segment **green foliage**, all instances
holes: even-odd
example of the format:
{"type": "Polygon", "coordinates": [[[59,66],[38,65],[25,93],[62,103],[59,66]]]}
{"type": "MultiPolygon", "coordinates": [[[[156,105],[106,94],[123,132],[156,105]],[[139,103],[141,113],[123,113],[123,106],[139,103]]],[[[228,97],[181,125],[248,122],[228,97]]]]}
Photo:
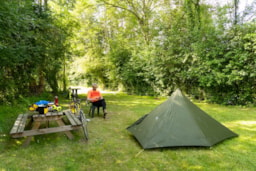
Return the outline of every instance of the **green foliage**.
{"type": "Polygon", "coordinates": [[[253,44],[253,36],[248,39],[248,35],[252,35],[253,33],[252,28],[256,27],[252,25],[246,25],[235,30],[229,30],[229,34],[227,34],[222,37],[216,37],[215,34],[209,35],[207,38],[208,41],[199,42],[197,46],[195,46],[195,51],[199,58],[195,61],[196,67],[192,68],[192,73],[191,71],[190,76],[194,78],[198,77],[197,81],[201,89],[203,89],[207,92],[206,95],[208,100],[219,103],[230,104],[239,104],[246,105],[249,103],[255,103],[254,94],[254,84],[251,83],[255,80],[254,75],[255,71],[251,69],[255,66],[255,61],[251,52],[251,48],[247,49],[247,44],[253,44]]]}
{"type": "MultiPolygon", "coordinates": [[[[192,96],[199,99],[204,99],[213,102],[228,104],[245,104],[254,103],[254,88],[255,76],[253,68],[255,64],[253,57],[255,53],[254,43],[255,39],[253,30],[255,30],[255,23],[233,24],[233,18],[229,18],[227,15],[232,7],[230,4],[223,7],[207,5],[198,1],[186,0],[182,2],[158,1],[124,1],[120,2],[105,0],[101,0],[96,3],[89,3],[83,4],[85,10],[80,12],[78,17],[83,25],[79,34],[83,33],[84,45],[87,50],[86,55],[84,55],[88,62],[85,66],[86,78],[89,82],[99,82],[110,88],[123,87],[124,90],[130,93],[161,95],[167,95],[177,88],[181,88],[192,96]]],[[[234,19],[238,21],[238,14],[234,19]]]]}
{"type": "Polygon", "coordinates": [[[99,83],[105,88],[114,89],[121,89],[131,94],[150,95],[169,95],[175,88],[180,88],[195,98],[223,104],[239,104],[246,105],[255,103],[255,50],[255,19],[253,15],[255,11],[252,4],[246,7],[243,15],[238,13],[239,1],[223,6],[211,6],[204,1],[194,0],[175,1],[157,0],[142,1],[138,0],[128,1],[107,0],[89,1],[80,0],[64,1],[53,0],[46,3],[42,1],[34,3],[28,0],[21,1],[15,0],[13,1],[1,1],[0,24],[0,49],[1,53],[0,80],[9,80],[0,84],[1,103],[11,101],[19,95],[26,95],[30,93],[41,93],[47,89],[56,93],[62,88],[65,92],[67,85],[99,83]]]}
{"type": "Polygon", "coordinates": [[[58,81],[58,73],[60,73],[63,64],[65,64],[65,58],[68,51],[68,44],[66,44],[67,37],[70,35],[69,25],[65,23],[59,17],[53,16],[52,12],[48,10],[46,4],[33,3],[32,1],[28,0],[21,1],[15,0],[13,1],[1,1],[0,8],[0,54],[1,58],[0,71],[0,79],[5,81],[1,81],[0,88],[0,94],[1,98],[0,103],[7,102],[12,102],[13,100],[21,95],[27,95],[33,93],[42,93],[46,87],[47,84],[53,92],[59,92],[58,81]]]}

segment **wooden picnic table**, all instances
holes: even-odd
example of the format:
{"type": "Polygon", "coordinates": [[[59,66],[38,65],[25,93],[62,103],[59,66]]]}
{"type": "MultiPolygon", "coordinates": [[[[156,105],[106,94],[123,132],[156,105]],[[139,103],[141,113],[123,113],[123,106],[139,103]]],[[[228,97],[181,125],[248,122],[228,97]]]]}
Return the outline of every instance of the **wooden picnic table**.
{"type": "Polygon", "coordinates": [[[81,121],[73,114],[68,110],[61,112],[49,112],[45,114],[36,114],[32,115],[26,114],[19,114],[10,132],[11,137],[13,138],[17,138],[26,137],[26,140],[24,141],[23,146],[28,146],[33,136],[38,135],[47,134],[51,133],[64,132],[69,139],[73,139],[73,134],[69,131],[79,129],[83,126],[82,125],[81,121]],[[57,126],[53,127],[49,127],[49,122],[56,122],[57,126]],[[64,120],[63,120],[65,116],[69,122],[65,124],[64,120]],[[46,127],[41,128],[43,124],[45,125],[46,122],[46,127]]]}

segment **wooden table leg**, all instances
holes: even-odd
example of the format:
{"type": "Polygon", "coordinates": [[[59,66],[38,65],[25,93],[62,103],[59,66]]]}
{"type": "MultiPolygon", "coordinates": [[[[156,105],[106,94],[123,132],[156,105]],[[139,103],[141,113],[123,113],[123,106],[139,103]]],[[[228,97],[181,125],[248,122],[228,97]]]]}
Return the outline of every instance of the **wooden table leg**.
{"type": "MultiPolygon", "coordinates": [[[[66,134],[69,139],[73,139],[74,137],[70,131],[65,131],[64,133],[66,134]]],[[[59,126],[63,126],[66,124],[60,119],[55,121],[57,122],[59,126]]]]}
{"type": "MultiPolygon", "coordinates": [[[[33,136],[28,136],[30,137],[27,137],[23,144],[23,147],[27,147],[29,144],[33,136]]],[[[37,129],[39,128],[41,123],[39,122],[34,122],[32,129],[32,130],[37,129]]]]}

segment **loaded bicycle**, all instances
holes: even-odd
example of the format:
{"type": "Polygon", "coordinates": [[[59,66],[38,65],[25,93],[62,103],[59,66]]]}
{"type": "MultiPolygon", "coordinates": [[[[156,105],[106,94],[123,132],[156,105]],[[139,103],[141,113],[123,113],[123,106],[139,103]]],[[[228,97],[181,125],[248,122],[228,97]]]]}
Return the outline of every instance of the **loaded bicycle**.
{"type": "Polygon", "coordinates": [[[71,88],[72,92],[71,93],[71,101],[69,107],[70,107],[70,111],[81,121],[83,130],[86,140],[90,139],[89,138],[87,126],[87,120],[85,115],[82,109],[81,108],[81,99],[78,98],[77,88],[71,88]]]}

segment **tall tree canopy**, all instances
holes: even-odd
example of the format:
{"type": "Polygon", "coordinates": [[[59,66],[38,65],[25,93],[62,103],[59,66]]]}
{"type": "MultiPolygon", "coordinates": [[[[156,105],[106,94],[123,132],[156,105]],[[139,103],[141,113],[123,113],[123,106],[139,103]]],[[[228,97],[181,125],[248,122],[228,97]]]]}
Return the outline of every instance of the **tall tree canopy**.
{"type": "Polygon", "coordinates": [[[38,1],[24,0],[25,1],[14,0],[10,1],[4,0],[0,2],[0,54],[1,58],[0,71],[0,92],[0,102],[6,102],[23,95],[27,95],[33,93],[39,93],[43,92],[49,86],[54,93],[58,92],[59,86],[58,77],[60,76],[69,47],[69,42],[66,41],[73,31],[69,20],[63,19],[63,13],[60,15],[54,15],[47,7],[47,1],[38,1]]]}
{"type": "Polygon", "coordinates": [[[86,48],[85,52],[82,56],[85,60],[83,77],[89,82],[96,80],[108,87],[113,88],[121,87],[130,93],[149,94],[154,95],[159,94],[166,95],[171,93],[175,88],[179,87],[195,97],[221,103],[238,104],[244,104],[254,102],[254,94],[255,78],[252,69],[255,65],[253,44],[255,44],[255,17],[250,17],[256,12],[251,9],[255,4],[251,4],[245,8],[244,12],[239,12],[239,0],[232,1],[224,6],[212,5],[206,1],[194,0],[125,0],[121,1],[111,0],[99,0],[94,3],[79,1],[75,10],[76,15],[82,25],[79,31],[80,42],[80,46],[86,48]],[[252,48],[249,51],[248,44],[252,48]]]}
{"type": "Polygon", "coordinates": [[[97,82],[110,89],[121,89],[130,93],[153,95],[168,95],[178,87],[193,97],[214,102],[228,104],[242,104],[255,103],[255,62],[256,46],[255,1],[249,4],[241,11],[241,0],[231,0],[224,5],[213,4],[206,0],[99,0],[95,1],[85,0],[59,0],[37,1],[26,0],[21,2],[17,0],[11,1],[1,1],[0,24],[0,46],[2,63],[0,77],[9,81],[0,83],[0,95],[7,100],[13,98],[18,94],[26,94],[34,91],[39,92],[46,88],[56,92],[61,88],[65,91],[67,84],[73,84],[97,82]]]}

